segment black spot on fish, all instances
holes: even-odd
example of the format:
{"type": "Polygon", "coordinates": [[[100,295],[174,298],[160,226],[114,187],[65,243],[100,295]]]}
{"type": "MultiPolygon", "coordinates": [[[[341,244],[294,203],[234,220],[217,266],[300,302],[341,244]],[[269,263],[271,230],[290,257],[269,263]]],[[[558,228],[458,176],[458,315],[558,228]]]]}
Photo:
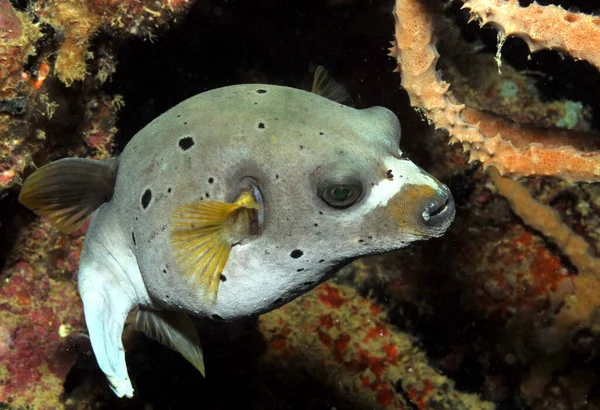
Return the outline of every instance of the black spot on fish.
{"type": "Polygon", "coordinates": [[[167,272],[167,270],[166,269],[161,270],[164,271],[162,272],[166,274],[167,272]]]}
{"type": "Polygon", "coordinates": [[[137,221],[140,219],[136,216],[135,219],[137,221]]]}
{"type": "Polygon", "coordinates": [[[258,124],[258,128],[260,129],[264,129],[265,128],[265,124],[261,122],[258,124]]]}
{"type": "Polygon", "coordinates": [[[181,117],[180,113],[178,116],[177,114],[177,118],[180,118],[181,117]]]}
{"type": "Polygon", "coordinates": [[[168,188],[167,191],[169,193],[173,192],[172,191],[172,188],[168,188]]]}
{"type": "Polygon", "coordinates": [[[147,189],[144,193],[141,200],[142,205],[144,209],[146,209],[150,203],[152,199],[152,194],[150,189],[147,189]]]}
{"type": "Polygon", "coordinates": [[[220,315],[216,314],[212,314],[211,316],[213,320],[215,320],[224,321],[224,320],[220,315]]]}
{"type": "Polygon", "coordinates": [[[184,125],[187,125],[187,122],[184,122],[184,125]]]}
{"type": "Polygon", "coordinates": [[[303,254],[303,251],[298,249],[294,250],[293,250],[290,255],[292,258],[296,259],[300,258],[303,254]]]}
{"type": "Polygon", "coordinates": [[[279,175],[278,174],[274,176],[276,177],[274,178],[279,179],[279,175]]]}
{"type": "Polygon", "coordinates": [[[320,262],[318,263],[321,263],[326,262],[324,261],[326,260],[322,259],[318,261],[320,262]]]}
{"type": "Polygon", "coordinates": [[[259,94],[266,94],[267,92],[267,90],[263,89],[258,89],[256,92],[259,94]]]}
{"type": "Polygon", "coordinates": [[[254,105],[258,105],[258,103],[256,102],[254,102],[254,105]]]}
{"type": "Polygon", "coordinates": [[[318,227],[318,223],[315,223],[314,226],[317,227],[318,227]]]}
{"type": "Polygon", "coordinates": [[[302,145],[298,146],[301,148],[299,149],[304,149],[304,146],[302,145]]]}
{"type": "Polygon", "coordinates": [[[304,271],[304,268],[300,268],[296,270],[296,272],[300,272],[304,271]]]}
{"type": "Polygon", "coordinates": [[[209,193],[205,193],[206,198],[209,198],[210,197],[209,193]]]}
{"type": "Polygon", "coordinates": [[[222,274],[220,275],[220,279],[222,282],[226,282],[227,280],[226,276],[222,274]]]}
{"type": "Polygon", "coordinates": [[[272,303],[273,306],[278,305],[284,300],[281,298],[279,298],[274,301],[272,303]]]}
{"type": "Polygon", "coordinates": [[[319,132],[319,135],[324,135],[324,132],[319,132]]]}
{"type": "Polygon", "coordinates": [[[188,150],[189,149],[194,145],[194,141],[192,137],[186,136],[188,137],[184,137],[179,140],[179,147],[184,151],[188,150]]]}
{"type": "Polygon", "coordinates": [[[387,171],[386,174],[386,178],[390,179],[394,179],[393,178],[392,170],[391,169],[387,171]]]}
{"type": "Polygon", "coordinates": [[[165,295],[168,300],[169,296],[170,295],[165,295]]]}
{"type": "Polygon", "coordinates": [[[321,211],[318,212],[320,213],[318,214],[323,215],[323,212],[321,211]]]}
{"type": "Polygon", "coordinates": [[[211,185],[214,181],[214,178],[210,177],[208,180],[208,181],[211,185]]]}
{"type": "Polygon", "coordinates": [[[135,247],[137,245],[136,242],[135,236],[133,230],[131,234],[132,236],[132,240],[135,247]]]}

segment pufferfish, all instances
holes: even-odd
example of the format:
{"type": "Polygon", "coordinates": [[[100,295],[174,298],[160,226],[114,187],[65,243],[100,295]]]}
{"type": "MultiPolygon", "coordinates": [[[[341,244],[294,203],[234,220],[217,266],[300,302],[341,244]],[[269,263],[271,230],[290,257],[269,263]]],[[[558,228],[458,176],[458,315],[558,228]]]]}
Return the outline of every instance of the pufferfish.
{"type": "Polygon", "coordinates": [[[39,168],[25,182],[18,200],[66,232],[74,231],[92,215],[80,259],[78,286],[94,355],[117,397],[132,397],[134,390],[128,374],[121,334],[128,314],[136,308],[136,328],[180,353],[204,375],[203,352],[190,315],[227,320],[268,312],[311,290],[342,266],[359,257],[396,250],[414,241],[443,235],[455,216],[454,202],[448,188],[405,157],[399,148],[400,124],[395,114],[382,106],[359,110],[349,106],[350,95],[319,66],[311,92],[277,85],[249,84],[229,86],[204,92],[185,100],[153,120],[133,137],[118,158],[104,161],[75,158],[61,159],[39,168]]]}

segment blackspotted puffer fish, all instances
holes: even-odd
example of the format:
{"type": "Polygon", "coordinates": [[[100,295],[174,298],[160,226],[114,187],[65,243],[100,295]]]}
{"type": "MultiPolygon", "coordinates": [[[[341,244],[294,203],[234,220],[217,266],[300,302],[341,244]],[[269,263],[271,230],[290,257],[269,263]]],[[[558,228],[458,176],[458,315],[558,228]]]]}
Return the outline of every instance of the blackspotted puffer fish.
{"type": "Polygon", "coordinates": [[[356,258],[400,249],[417,240],[441,236],[454,219],[454,203],[448,188],[405,157],[399,149],[400,125],[396,115],[382,106],[359,110],[335,101],[349,102],[349,94],[319,66],[311,92],[275,85],[243,84],[211,90],[189,98],[156,118],[133,137],[118,158],[106,161],[72,158],[58,160],[38,169],[26,180],[19,198],[22,203],[68,233],[78,228],[92,215],[80,260],[78,284],[94,355],[117,397],[132,397],[134,391],[127,369],[122,341],[123,326],[130,311],[137,309],[136,328],[180,353],[204,375],[202,348],[189,315],[228,320],[264,313],[286,303],[315,287],[344,265],[356,258]]]}

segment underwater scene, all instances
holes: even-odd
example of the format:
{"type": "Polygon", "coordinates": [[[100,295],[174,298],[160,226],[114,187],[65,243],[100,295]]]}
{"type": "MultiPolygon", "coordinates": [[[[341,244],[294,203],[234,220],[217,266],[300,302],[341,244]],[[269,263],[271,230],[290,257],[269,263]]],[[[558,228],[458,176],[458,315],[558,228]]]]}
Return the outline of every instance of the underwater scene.
{"type": "Polygon", "coordinates": [[[600,409],[600,1],[591,0],[0,0],[0,409],[180,409],[327,410],[358,409],[555,410],[600,409]]]}

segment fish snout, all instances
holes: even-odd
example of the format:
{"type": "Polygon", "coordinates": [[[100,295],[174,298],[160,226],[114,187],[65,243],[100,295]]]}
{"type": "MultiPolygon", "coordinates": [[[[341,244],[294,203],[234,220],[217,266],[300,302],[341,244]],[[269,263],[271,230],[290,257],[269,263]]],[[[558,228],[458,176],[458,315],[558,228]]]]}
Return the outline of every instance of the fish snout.
{"type": "Polygon", "coordinates": [[[447,186],[438,182],[439,186],[437,190],[434,191],[433,195],[425,205],[422,213],[422,217],[426,226],[432,230],[440,233],[446,230],[454,219],[455,213],[455,204],[451,193],[447,186]]]}
{"type": "Polygon", "coordinates": [[[392,217],[400,227],[402,232],[421,238],[438,237],[442,235],[454,220],[455,212],[455,206],[449,188],[425,172],[421,172],[420,182],[412,184],[407,184],[391,198],[386,207],[386,214],[392,217]]]}

